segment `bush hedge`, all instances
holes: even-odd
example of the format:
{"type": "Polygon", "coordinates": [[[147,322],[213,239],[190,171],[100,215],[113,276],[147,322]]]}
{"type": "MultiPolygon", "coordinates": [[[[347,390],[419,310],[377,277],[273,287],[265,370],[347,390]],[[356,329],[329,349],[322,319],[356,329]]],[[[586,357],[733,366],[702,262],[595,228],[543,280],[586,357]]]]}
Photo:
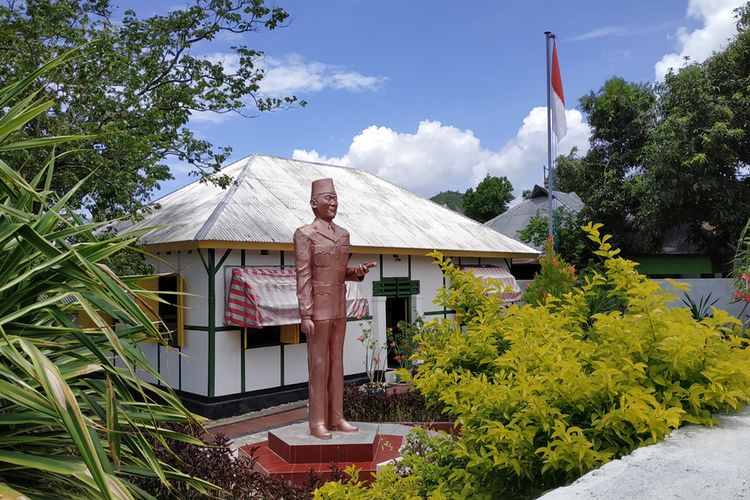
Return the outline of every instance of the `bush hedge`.
{"type": "Polygon", "coordinates": [[[393,422],[408,423],[423,422],[427,423],[436,422],[448,422],[453,421],[453,417],[442,413],[437,406],[428,407],[424,397],[419,392],[411,390],[403,393],[375,392],[365,392],[356,386],[346,385],[344,392],[344,406],[345,418],[350,421],[371,422],[393,422]]]}
{"type": "MultiPolygon", "coordinates": [[[[168,448],[156,443],[152,443],[159,459],[176,467],[191,477],[207,481],[219,487],[222,491],[213,491],[209,494],[202,493],[185,481],[175,481],[169,486],[156,479],[144,478],[136,481],[137,486],[149,494],[160,499],[178,499],[182,500],[199,499],[272,499],[303,500],[311,498],[313,491],[324,483],[322,476],[310,470],[305,484],[296,485],[284,479],[273,477],[254,469],[255,458],[245,456],[235,457],[228,440],[224,435],[211,436],[198,426],[189,426],[179,425],[172,428],[183,434],[191,435],[203,445],[170,440],[166,441],[168,448]]],[[[342,479],[343,474],[332,464],[335,477],[342,479]]]]}
{"type": "Polygon", "coordinates": [[[583,227],[603,258],[603,273],[593,272],[584,282],[559,298],[550,294],[541,304],[504,307],[492,295],[497,288],[464,274],[438,253],[432,254],[452,284],[440,292],[439,303],[460,313],[460,323],[438,319],[423,332],[419,357],[424,360],[413,380],[429,404],[439,404],[463,426],[459,436],[424,437],[420,453],[406,452],[399,467],[386,467],[369,490],[354,480],[348,484],[328,483],[315,493],[317,498],[525,498],[565,483],[640,446],[653,443],[686,423],[714,425],[713,412],[740,411],[750,399],[750,351],[747,339],[736,334],[740,322],[723,311],[715,310],[713,316],[696,321],[687,309],[666,306],[676,298],[636,271],[637,263],[621,258],[599,231],[600,224],[583,227]],[[619,304],[617,309],[603,313],[592,307],[592,297],[603,296],[619,304]]]}

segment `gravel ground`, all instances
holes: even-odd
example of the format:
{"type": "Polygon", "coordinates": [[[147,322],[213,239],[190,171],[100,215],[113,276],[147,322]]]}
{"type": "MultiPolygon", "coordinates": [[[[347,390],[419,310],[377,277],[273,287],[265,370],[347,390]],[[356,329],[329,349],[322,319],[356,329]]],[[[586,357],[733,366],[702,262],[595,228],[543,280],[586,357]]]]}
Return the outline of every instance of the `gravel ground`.
{"type": "Polygon", "coordinates": [[[621,499],[656,500],[676,499],[685,500],[715,500],[750,498],[750,408],[740,415],[720,417],[718,427],[689,426],[676,430],[662,442],[635,450],[632,454],[609,463],[587,474],[568,486],[556,489],[539,498],[546,500],[593,499],[617,500],[621,499]]]}

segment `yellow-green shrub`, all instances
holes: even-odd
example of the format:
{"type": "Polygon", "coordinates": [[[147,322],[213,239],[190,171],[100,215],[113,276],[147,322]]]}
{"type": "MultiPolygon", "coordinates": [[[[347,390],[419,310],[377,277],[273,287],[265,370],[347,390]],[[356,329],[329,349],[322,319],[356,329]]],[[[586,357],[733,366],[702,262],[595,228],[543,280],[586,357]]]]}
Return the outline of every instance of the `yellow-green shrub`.
{"type": "MultiPolygon", "coordinates": [[[[459,437],[443,437],[429,446],[429,453],[405,455],[403,465],[385,470],[371,489],[356,491],[370,498],[442,498],[527,496],[564,483],[642,445],[656,442],[683,423],[714,424],[712,413],[740,409],[750,400],[750,348],[732,330],[739,321],[718,309],[712,316],[697,322],[687,309],[666,307],[675,298],[635,270],[636,263],[620,258],[599,232],[600,225],[589,225],[583,228],[599,248],[605,271],[586,278],[585,283],[559,298],[550,296],[542,305],[502,308],[481,282],[461,272],[439,254],[435,261],[457,286],[441,291],[440,299],[445,306],[462,312],[461,327],[450,321],[434,321],[419,341],[424,345],[418,356],[424,360],[413,382],[429,401],[440,402],[462,427],[459,437]],[[618,301],[625,312],[590,313],[591,296],[604,293],[618,301]]],[[[320,498],[335,498],[352,494],[358,485],[328,484],[317,493],[320,498]]]]}
{"type": "Polygon", "coordinates": [[[535,274],[533,280],[527,287],[523,295],[523,301],[528,304],[539,305],[543,303],[548,295],[559,297],[571,291],[577,282],[577,278],[574,266],[562,260],[561,256],[555,252],[553,238],[548,236],[545,246],[545,254],[539,258],[540,272],[535,274]]]}

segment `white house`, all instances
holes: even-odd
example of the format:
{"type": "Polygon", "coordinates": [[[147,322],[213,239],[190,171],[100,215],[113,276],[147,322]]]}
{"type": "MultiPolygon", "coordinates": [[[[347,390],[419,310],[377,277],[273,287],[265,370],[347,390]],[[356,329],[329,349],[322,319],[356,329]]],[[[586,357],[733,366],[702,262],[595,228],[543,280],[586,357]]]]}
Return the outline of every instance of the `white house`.
{"type": "MultiPolygon", "coordinates": [[[[151,260],[160,276],[152,285],[160,291],[185,291],[179,307],[159,305],[159,313],[174,332],[171,348],[149,343],[142,348],[171,387],[176,389],[192,410],[213,418],[226,416],[306,397],[307,366],[305,338],[298,331],[298,325],[264,324],[262,329],[240,325],[226,311],[232,277],[238,280],[253,273],[236,270],[263,269],[254,274],[279,275],[278,292],[266,291],[253,296],[261,309],[270,295],[288,293],[289,277],[284,275],[294,268],[292,237],[295,229],[314,220],[309,203],[311,181],[320,178],[333,177],[340,200],[336,222],[351,234],[351,264],[372,261],[379,263],[359,286],[359,296],[369,303],[369,316],[349,318],[345,348],[345,377],[356,377],[364,374],[364,349],[357,338],[366,319],[383,342],[387,328],[402,320],[413,320],[417,315],[445,317],[450,313],[432,304],[437,290],[444,284],[441,272],[425,254],[438,249],[460,265],[487,268],[488,274],[510,276],[508,261],[513,258],[535,258],[538,251],[362,170],[253,154],[222,170],[236,180],[228,190],[195,182],[157,200],[159,207],[131,229],[153,228],[140,237],[156,258],[151,260]]],[[[234,290],[248,289],[252,295],[253,283],[241,283],[234,290]]]]}

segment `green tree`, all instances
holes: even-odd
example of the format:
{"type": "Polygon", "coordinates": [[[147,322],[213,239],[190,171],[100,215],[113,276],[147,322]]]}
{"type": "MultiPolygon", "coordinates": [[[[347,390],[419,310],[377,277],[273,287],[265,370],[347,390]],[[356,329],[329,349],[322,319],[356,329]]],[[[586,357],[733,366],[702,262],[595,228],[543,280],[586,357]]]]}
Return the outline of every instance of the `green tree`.
{"type": "Polygon", "coordinates": [[[643,177],[648,204],[643,204],[635,222],[648,234],[657,234],[670,226],[681,223],[689,224],[694,239],[702,242],[719,265],[725,265],[731,258],[731,249],[744,225],[750,209],[750,177],[746,169],[750,161],[750,144],[747,139],[750,128],[750,63],[750,6],[739,10],[738,35],[726,49],[703,62],[690,64],[675,72],[670,72],[658,87],[658,114],[662,117],[644,153],[644,160],[648,165],[643,177]]]}
{"type": "MultiPolygon", "coordinates": [[[[231,70],[214,58],[198,55],[207,53],[211,42],[223,33],[240,34],[281,27],[289,15],[282,9],[265,5],[264,0],[191,0],[187,5],[164,14],[142,19],[128,9],[120,20],[115,20],[110,0],[29,0],[21,2],[9,1],[0,7],[0,87],[33,71],[39,63],[74,47],[82,47],[80,57],[45,76],[44,94],[56,104],[22,130],[29,138],[74,134],[93,134],[92,139],[62,148],[50,187],[59,192],[66,192],[82,178],[88,179],[70,202],[89,211],[96,221],[135,211],[148,201],[153,190],[171,175],[165,160],[171,157],[194,166],[194,175],[226,187],[232,180],[216,173],[231,151],[230,147],[217,147],[193,133],[187,125],[193,112],[233,113],[250,116],[300,103],[295,97],[263,97],[258,91],[264,72],[258,61],[263,53],[242,45],[233,47],[229,56],[237,59],[231,70]]],[[[43,152],[22,149],[9,158],[28,179],[33,177],[43,163],[43,152]]]]}
{"type": "Polygon", "coordinates": [[[439,193],[430,198],[430,200],[443,206],[446,206],[452,210],[463,214],[463,200],[464,194],[458,191],[447,190],[439,193]]]}
{"type": "Polygon", "coordinates": [[[617,236],[618,242],[626,253],[660,250],[664,231],[678,225],[686,225],[692,239],[701,243],[711,256],[715,267],[726,269],[732,256],[732,249],[750,211],[750,176],[746,170],[750,160],[750,142],[746,139],[750,126],[750,21],[750,5],[737,9],[738,33],[726,48],[701,63],[690,63],[667,74],[664,81],[654,85],[630,83],[618,78],[609,79],[600,91],[583,97],[580,104],[592,129],[591,150],[581,158],[575,151],[558,159],[558,185],[562,191],[574,189],[586,204],[583,214],[586,219],[603,221],[617,236]]]}
{"type": "Polygon", "coordinates": [[[640,176],[644,167],[641,156],[644,147],[650,139],[655,124],[655,97],[652,85],[628,83],[621,78],[612,78],[596,93],[592,92],[580,99],[580,105],[591,127],[590,148],[588,153],[581,158],[575,149],[568,155],[557,158],[556,185],[562,191],[575,191],[585,204],[582,214],[586,220],[600,220],[618,236],[618,243],[626,250],[639,249],[642,239],[633,236],[634,229],[630,223],[631,214],[638,210],[642,201],[640,176]]]}
{"type": "MultiPolygon", "coordinates": [[[[587,254],[586,250],[587,246],[585,236],[580,229],[584,220],[581,215],[563,207],[558,207],[555,211],[555,215],[553,219],[553,226],[555,233],[557,253],[566,261],[571,263],[580,269],[585,263],[587,254]]],[[[519,238],[522,242],[531,243],[537,247],[542,247],[548,237],[549,227],[547,214],[538,213],[532,216],[528,224],[519,233],[519,238]]]]}
{"type": "Polygon", "coordinates": [[[480,182],[475,190],[470,188],[465,192],[463,200],[465,215],[481,223],[483,223],[506,211],[510,202],[514,199],[512,192],[514,188],[506,176],[498,177],[487,174],[485,178],[480,182]]]}

